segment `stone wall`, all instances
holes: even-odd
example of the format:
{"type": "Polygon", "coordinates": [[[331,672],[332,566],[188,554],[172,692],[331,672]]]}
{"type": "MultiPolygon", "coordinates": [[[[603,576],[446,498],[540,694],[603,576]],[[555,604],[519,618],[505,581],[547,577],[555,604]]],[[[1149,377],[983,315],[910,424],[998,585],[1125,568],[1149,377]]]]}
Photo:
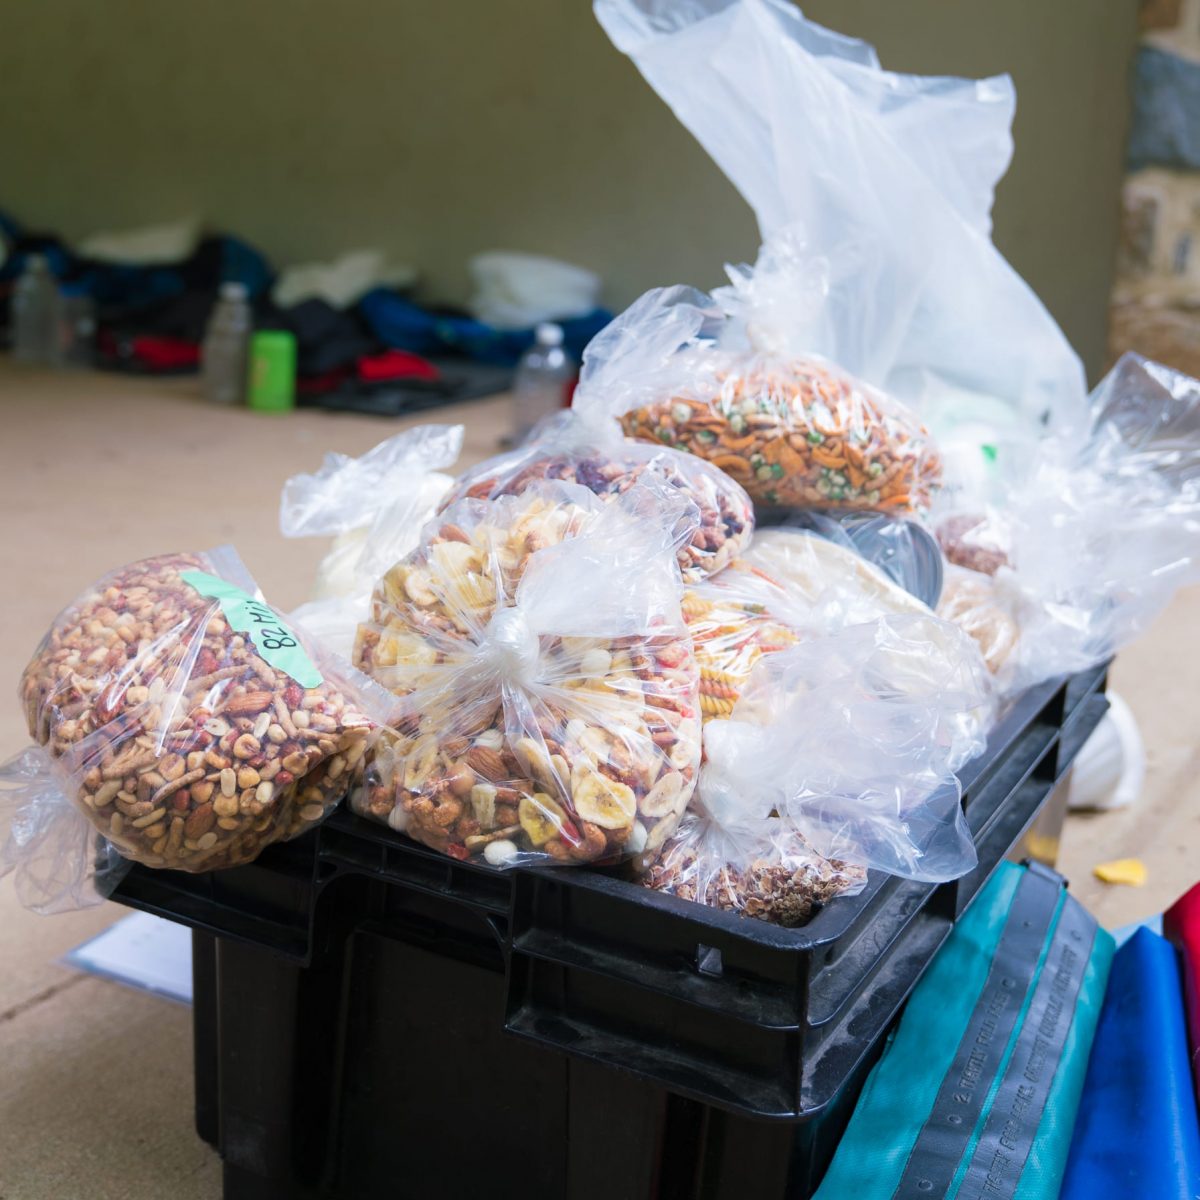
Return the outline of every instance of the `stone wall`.
{"type": "Polygon", "coordinates": [[[1110,350],[1113,357],[1131,349],[1200,377],[1200,0],[1141,0],[1143,36],[1133,67],[1134,110],[1128,149],[1129,170],[1123,189],[1121,238],[1110,320],[1110,350]]]}

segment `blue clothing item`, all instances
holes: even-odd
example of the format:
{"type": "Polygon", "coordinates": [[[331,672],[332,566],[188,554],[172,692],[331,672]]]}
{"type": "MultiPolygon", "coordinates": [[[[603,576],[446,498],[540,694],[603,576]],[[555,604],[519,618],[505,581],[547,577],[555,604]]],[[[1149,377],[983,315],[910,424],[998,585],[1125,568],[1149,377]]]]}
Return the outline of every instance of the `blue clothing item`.
{"type": "Polygon", "coordinates": [[[1131,171],[1153,166],[1193,169],[1200,168],[1200,63],[1157,47],[1142,45],[1134,57],[1132,73],[1133,111],[1126,152],[1128,167],[1131,171]]]}
{"type": "Polygon", "coordinates": [[[125,310],[141,310],[183,294],[187,287],[186,280],[175,266],[143,266],[105,263],[91,265],[80,274],[79,280],[98,304],[115,306],[125,310]]]}
{"type": "Polygon", "coordinates": [[[226,235],[221,238],[221,267],[220,282],[239,282],[246,286],[250,299],[255,299],[267,291],[274,277],[274,272],[268,260],[256,249],[248,243],[234,236],[226,235]]]}
{"type": "Polygon", "coordinates": [[[1200,1129],[1190,1070],[1181,978],[1175,947],[1147,928],[1138,929],[1115,954],[1082,1094],[1060,1200],[1196,1200],[1200,1195],[1200,1129]]]}
{"type": "Polygon", "coordinates": [[[25,271],[29,255],[40,254],[45,258],[52,273],[61,279],[70,273],[74,260],[68,250],[55,241],[48,239],[39,244],[37,239],[25,239],[18,242],[18,246],[0,266],[0,281],[7,281],[19,278],[25,271]]]}
{"type": "Polygon", "coordinates": [[[247,243],[230,236],[204,238],[188,258],[177,263],[148,266],[133,264],[89,262],[79,276],[97,303],[127,312],[146,310],[186,293],[215,292],[220,283],[234,281],[244,283],[252,299],[266,290],[272,278],[271,266],[262,255],[247,243]]]}
{"type": "MultiPolygon", "coordinates": [[[[452,350],[481,362],[504,366],[515,365],[534,340],[534,329],[499,330],[468,316],[444,315],[432,312],[386,288],[377,288],[366,294],[361,301],[361,313],[375,336],[388,346],[432,357],[452,350]]],[[[610,322],[613,315],[600,307],[583,316],[559,321],[564,333],[564,348],[578,361],[590,339],[610,322]]]]}

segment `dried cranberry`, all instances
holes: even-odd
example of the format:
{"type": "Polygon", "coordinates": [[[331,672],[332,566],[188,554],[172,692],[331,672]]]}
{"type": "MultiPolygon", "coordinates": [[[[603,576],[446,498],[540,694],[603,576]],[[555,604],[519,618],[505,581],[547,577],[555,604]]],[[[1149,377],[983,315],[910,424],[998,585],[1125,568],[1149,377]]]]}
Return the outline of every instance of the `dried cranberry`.
{"type": "Polygon", "coordinates": [[[602,473],[600,465],[592,460],[584,460],[576,466],[576,481],[596,494],[601,494],[608,490],[609,482],[602,473]]]}

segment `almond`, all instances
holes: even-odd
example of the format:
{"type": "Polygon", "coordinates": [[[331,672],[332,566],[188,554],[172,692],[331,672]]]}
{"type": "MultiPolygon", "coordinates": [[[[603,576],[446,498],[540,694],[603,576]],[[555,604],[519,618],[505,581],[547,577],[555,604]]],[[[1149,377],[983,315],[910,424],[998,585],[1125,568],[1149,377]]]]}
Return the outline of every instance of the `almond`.
{"type": "Polygon", "coordinates": [[[226,701],[221,710],[226,714],[236,716],[248,716],[262,712],[273,705],[273,693],[265,690],[257,690],[233,696],[226,701]]]}
{"type": "Polygon", "coordinates": [[[187,818],[184,829],[185,836],[190,839],[197,840],[209,831],[215,822],[216,817],[212,803],[199,805],[187,818]]]}
{"type": "Polygon", "coordinates": [[[496,750],[483,746],[475,745],[466,753],[466,763],[476,774],[493,783],[505,779],[509,773],[501,753],[496,750]]]}

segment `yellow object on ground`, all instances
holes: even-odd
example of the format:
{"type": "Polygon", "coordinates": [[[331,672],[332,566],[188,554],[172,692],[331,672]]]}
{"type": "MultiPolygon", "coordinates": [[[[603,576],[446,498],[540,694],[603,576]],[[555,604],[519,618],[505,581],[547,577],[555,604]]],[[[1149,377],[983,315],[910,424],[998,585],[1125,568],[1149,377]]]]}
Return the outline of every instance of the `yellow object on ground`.
{"type": "Polygon", "coordinates": [[[1147,870],[1145,865],[1140,859],[1126,858],[1096,865],[1093,869],[1095,876],[1105,883],[1114,884],[1122,884],[1135,887],[1144,885],[1147,879],[1147,870]]]}

